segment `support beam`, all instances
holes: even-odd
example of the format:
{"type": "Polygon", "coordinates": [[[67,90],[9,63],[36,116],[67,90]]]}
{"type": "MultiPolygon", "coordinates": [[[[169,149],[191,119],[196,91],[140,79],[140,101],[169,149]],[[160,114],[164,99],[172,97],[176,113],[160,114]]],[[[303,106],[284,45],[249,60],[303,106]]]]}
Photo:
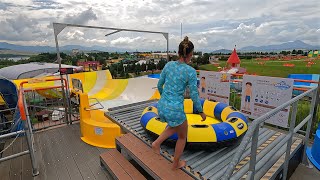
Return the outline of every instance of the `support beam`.
{"type": "MultiPolygon", "coordinates": [[[[100,29],[111,30],[115,30],[134,32],[142,32],[147,33],[164,34],[169,34],[165,32],[153,31],[142,30],[130,29],[117,28],[109,27],[93,26],[79,25],[75,24],[59,23],[53,23],[55,24],[54,27],[59,25],[67,27],[67,26],[72,27],[81,27],[85,28],[100,29]]],[[[61,31],[58,33],[59,34],[61,31]]]]}
{"type": "Polygon", "coordinates": [[[105,35],[106,36],[108,36],[122,31],[123,30],[118,30],[113,32],[112,32],[105,35]]]}

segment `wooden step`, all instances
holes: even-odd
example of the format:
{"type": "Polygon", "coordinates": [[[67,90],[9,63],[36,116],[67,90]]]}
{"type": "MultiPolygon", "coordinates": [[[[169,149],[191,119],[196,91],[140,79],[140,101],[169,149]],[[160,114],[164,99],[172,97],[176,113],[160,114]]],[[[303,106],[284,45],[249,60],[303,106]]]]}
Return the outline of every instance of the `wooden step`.
{"type": "Polygon", "coordinates": [[[138,180],[145,180],[146,178],[123,156],[122,156],[120,152],[115,149],[112,149],[100,155],[100,159],[101,165],[105,167],[113,177],[114,179],[125,180],[133,180],[131,179],[138,180]]]}
{"type": "Polygon", "coordinates": [[[181,170],[182,169],[176,170],[172,170],[172,163],[170,162],[162,156],[155,153],[154,153],[152,149],[143,142],[130,133],[129,133],[122,136],[116,138],[116,140],[117,146],[126,151],[127,154],[134,160],[151,176],[155,179],[177,179],[177,178],[186,180],[190,179],[194,179],[193,178],[181,170]]]}

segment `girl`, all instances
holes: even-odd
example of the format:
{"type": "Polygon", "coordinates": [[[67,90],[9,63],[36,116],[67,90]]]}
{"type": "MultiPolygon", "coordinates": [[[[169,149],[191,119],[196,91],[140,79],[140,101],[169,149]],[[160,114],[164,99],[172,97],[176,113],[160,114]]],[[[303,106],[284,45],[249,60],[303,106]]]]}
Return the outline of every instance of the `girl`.
{"type": "Polygon", "coordinates": [[[172,61],[167,63],[164,68],[162,72],[157,86],[160,93],[161,97],[158,103],[158,110],[159,116],[161,121],[165,122],[169,125],[162,133],[152,144],[153,149],[158,155],[160,152],[160,145],[168,138],[176,133],[177,133],[178,138],[175,149],[173,165],[173,169],[178,169],[184,167],[187,163],[184,161],[180,161],[180,158],[183,152],[186,142],[188,126],[185,113],[184,112],[184,93],[188,85],[190,92],[190,96],[194,104],[194,106],[197,111],[201,116],[204,122],[206,116],[203,112],[201,104],[199,98],[197,86],[197,75],[195,69],[188,65],[187,65],[190,61],[193,54],[194,46],[192,42],[188,40],[188,37],[185,37],[183,41],[179,45],[179,49],[178,53],[180,58],[178,61],[172,61]]]}

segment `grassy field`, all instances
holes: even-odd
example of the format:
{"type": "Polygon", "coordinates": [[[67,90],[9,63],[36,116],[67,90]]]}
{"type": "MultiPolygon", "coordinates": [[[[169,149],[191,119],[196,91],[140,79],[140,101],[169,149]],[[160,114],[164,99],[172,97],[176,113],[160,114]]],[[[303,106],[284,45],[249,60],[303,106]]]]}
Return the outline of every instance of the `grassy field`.
{"type": "MultiPolygon", "coordinates": [[[[248,73],[251,74],[255,74],[263,76],[284,77],[288,77],[289,74],[319,74],[320,72],[320,60],[314,61],[317,63],[310,67],[306,67],[307,62],[302,61],[304,60],[281,61],[266,61],[246,60],[241,60],[241,67],[246,68],[248,73]],[[285,63],[295,64],[295,67],[284,67],[283,65],[285,63]],[[263,65],[258,64],[258,62],[265,62],[265,64],[263,65]]],[[[218,69],[216,66],[209,64],[205,65],[202,65],[198,68],[201,70],[218,71],[218,69]]],[[[221,67],[225,67],[226,63],[225,61],[221,61],[220,64],[221,67]]]]}

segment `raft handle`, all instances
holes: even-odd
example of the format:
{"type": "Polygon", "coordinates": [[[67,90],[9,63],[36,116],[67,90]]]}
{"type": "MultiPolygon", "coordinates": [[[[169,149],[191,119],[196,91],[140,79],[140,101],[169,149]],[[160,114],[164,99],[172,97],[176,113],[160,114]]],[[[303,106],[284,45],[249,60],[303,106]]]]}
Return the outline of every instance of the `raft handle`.
{"type": "Polygon", "coordinates": [[[232,117],[234,118],[230,118],[228,121],[232,123],[236,122],[238,119],[239,118],[232,117]]]}
{"type": "Polygon", "coordinates": [[[233,106],[229,106],[232,110],[237,111],[237,109],[233,106]]]}
{"type": "Polygon", "coordinates": [[[195,125],[190,125],[194,128],[207,128],[208,126],[209,125],[201,124],[193,124],[195,125]]]}

